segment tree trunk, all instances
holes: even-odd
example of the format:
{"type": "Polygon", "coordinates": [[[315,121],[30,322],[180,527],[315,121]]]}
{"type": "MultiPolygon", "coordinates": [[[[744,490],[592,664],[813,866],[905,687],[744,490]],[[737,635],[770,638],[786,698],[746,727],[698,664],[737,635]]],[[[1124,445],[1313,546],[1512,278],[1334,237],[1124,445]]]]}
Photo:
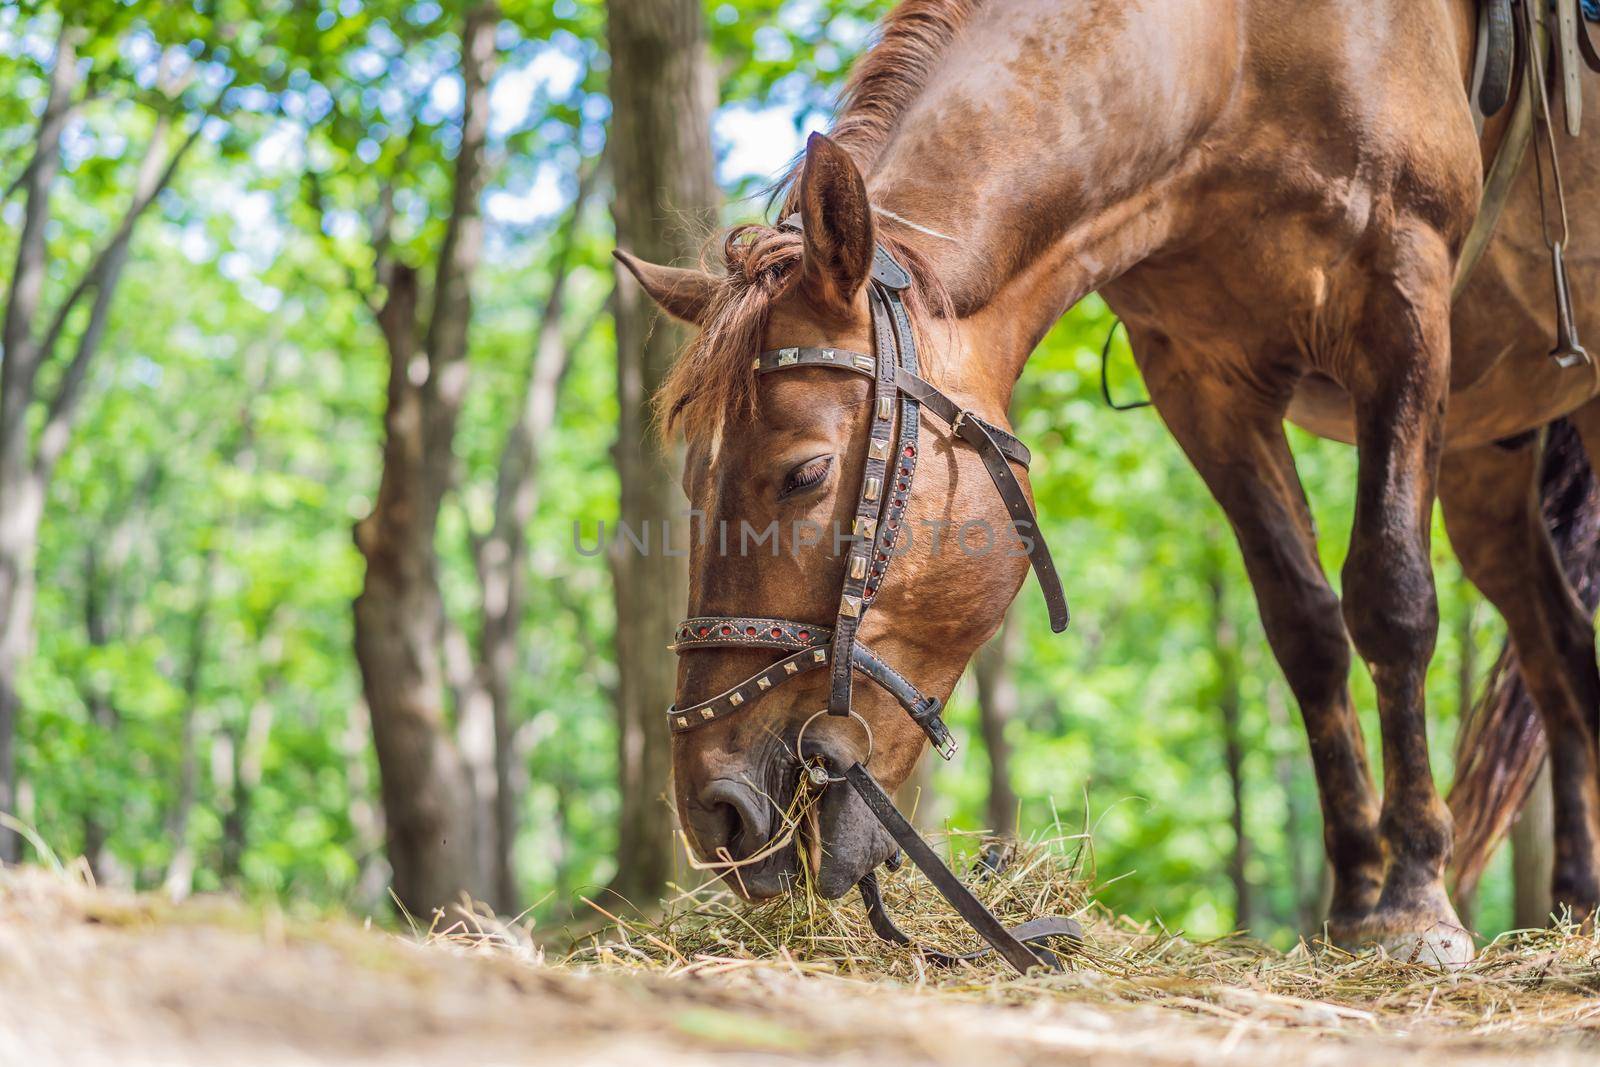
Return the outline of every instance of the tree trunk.
{"type": "Polygon", "coordinates": [[[519,659],[519,634],[527,603],[528,544],[526,531],[538,506],[542,443],[554,424],[561,387],[570,366],[570,348],[562,332],[566,291],[579,226],[599,172],[592,164],[583,171],[562,241],[551,263],[551,276],[514,422],[506,437],[498,463],[493,524],[487,535],[475,543],[474,557],[480,585],[480,631],[473,697],[488,704],[490,766],[475,769],[475,780],[480,781],[478,826],[490,843],[494,908],[504,914],[518,911],[514,866],[518,797],[515,760],[515,738],[518,717],[511,703],[519,659]]]}
{"type": "Polygon", "coordinates": [[[989,760],[989,785],[987,805],[987,827],[997,835],[1015,835],[1018,800],[1011,781],[1011,747],[1005,731],[1018,712],[1019,696],[1011,671],[1011,663],[1016,643],[1017,628],[1008,619],[978,654],[974,667],[981,732],[989,760]]]}
{"type": "MultiPolygon", "coordinates": [[[[1284,830],[1293,913],[1283,917],[1286,925],[1290,925],[1302,936],[1313,937],[1322,925],[1319,910],[1321,880],[1307,863],[1305,843],[1310,821],[1298,787],[1298,768],[1302,766],[1301,749],[1280,748],[1274,755],[1274,774],[1284,798],[1284,830]]],[[[1266,684],[1266,704],[1269,720],[1275,733],[1281,736],[1294,730],[1282,686],[1275,680],[1266,684]]]]}
{"type": "MultiPolygon", "coordinates": [[[[85,553],[84,582],[84,622],[89,646],[96,649],[105,647],[110,639],[109,580],[103,580],[97,543],[91,541],[85,553]]],[[[83,821],[83,855],[90,872],[97,884],[106,884],[108,872],[105,861],[106,827],[101,815],[91,802],[83,821]]],[[[82,687],[82,693],[89,710],[91,724],[105,737],[110,737],[116,728],[119,716],[104,686],[96,682],[82,687]]]]}
{"type": "Polygon", "coordinates": [[[278,684],[270,680],[259,699],[253,703],[241,732],[231,731],[228,758],[228,792],[231,799],[223,820],[223,834],[221,872],[224,879],[235,883],[242,877],[242,858],[248,847],[250,814],[255,791],[260,784],[275,711],[274,696],[278,684]]]}
{"type": "Polygon", "coordinates": [[[378,316],[390,362],[382,475],[374,510],[356,526],[355,541],[367,564],[363,588],[354,605],[356,650],[378,758],[395,894],[404,908],[421,917],[457,903],[464,894],[485,898],[491,891],[475,848],[471,783],[448,726],[443,663],[445,616],[438,581],[435,536],[440,505],[452,482],[454,430],[465,390],[472,279],[482,253],[481,198],[497,11],[493,4],[479,4],[468,13],[462,35],[463,112],[450,215],[435,271],[432,310],[423,327],[416,270],[398,263],[389,270],[388,294],[378,316]]]}
{"type": "MultiPolygon", "coordinates": [[[[26,469],[13,477],[0,470],[0,499],[6,503],[0,509],[0,812],[17,813],[17,789],[15,755],[15,738],[21,702],[18,687],[18,673],[31,650],[38,528],[44,501],[44,483],[26,469]]],[[[0,863],[15,862],[19,857],[21,839],[9,830],[0,829],[0,863]]]]}
{"type": "MultiPolygon", "coordinates": [[[[615,649],[620,678],[618,702],[618,769],[620,800],[617,873],[611,888],[638,905],[656,898],[669,877],[673,847],[669,808],[660,800],[668,784],[670,761],[663,711],[674,697],[676,669],[663,646],[685,607],[687,582],[684,559],[668,554],[661,535],[667,522],[685,511],[672,460],[652,441],[650,402],[683,339],[681,331],[663,320],[657,324],[654,307],[633,281],[618,274],[615,310],[618,362],[619,431],[614,454],[620,482],[620,521],[641,532],[647,522],[654,535],[649,553],[629,553],[612,546],[617,621],[615,649]]],[[[670,263],[697,251],[691,232],[710,230],[718,200],[710,138],[710,116],[715,99],[700,0],[609,0],[608,10],[612,119],[609,149],[615,182],[613,208],[618,244],[652,261],[670,263]]],[[[671,522],[676,551],[686,551],[686,522],[671,522]]]]}
{"type": "Polygon", "coordinates": [[[1241,929],[1250,927],[1252,913],[1252,894],[1248,876],[1249,844],[1244,821],[1243,746],[1241,731],[1242,702],[1239,640],[1236,627],[1226,602],[1226,580],[1222,555],[1213,551],[1210,555],[1208,582],[1214,640],[1214,656],[1217,672],[1215,698],[1221,721],[1225,765],[1229,776],[1231,805],[1230,819],[1234,840],[1229,865],[1229,875],[1235,898],[1235,925],[1241,929]]]}
{"type": "Polygon", "coordinates": [[[421,417],[422,395],[409,378],[416,337],[416,276],[410,268],[395,268],[381,319],[389,349],[390,377],[383,470],[375,510],[355,528],[356,543],[366,561],[363,589],[355,602],[355,649],[370,713],[386,817],[387,843],[396,896],[411,914],[424,916],[455,903],[463,893],[484,888],[477,878],[468,780],[446,722],[442,652],[444,610],[437,583],[435,537],[438,505],[423,477],[421,460],[429,445],[421,417]]]}
{"type": "MultiPolygon", "coordinates": [[[[0,638],[0,812],[17,812],[15,736],[20,706],[17,675],[31,650],[37,540],[44,499],[44,481],[31,463],[28,416],[34,397],[35,377],[44,354],[34,340],[34,321],[42,298],[47,270],[46,232],[50,219],[50,197],[60,162],[59,143],[78,80],[76,45],[82,34],[75,29],[63,27],[57,45],[46,105],[36,131],[34,153],[21,182],[27,196],[0,337],[5,359],[0,360],[0,502],[0,638]]],[[[0,828],[0,863],[19,859],[20,837],[0,828]]]]}
{"type": "Polygon", "coordinates": [[[1554,857],[1553,801],[1548,759],[1541,768],[1528,794],[1522,810],[1511,829],[1514,902],[1513,920],[1515,927],[1538,929],[1548,926],[1553,908],[1551,885],[1554,857]]]}
{"type": "MultiPolygon", "coordinates": [[[[135,226],[158,193],[170,183],[184,155],[198,138],[199,126],[170,157],[163,157],[170,120],[159,117],[137,170],[132,197],[108,243],[91,257],[88,268],[53,313],[42,336],[34,331],[48,271],[47,232],[51,221],[50,200],[60,161],[60,139],[82,74],[76,49],[82,30],[65,24],[58,38],[47,99],[37,127],[33,156],[18,181],[26,195],[14,269],[6,289],[6,306],[0,333],[0,463],[0,521],[0,812],[17,810],[15,737],[20,705],[17,676],[32,647],[36,559],[39,527],[50,476],[68,441],[87,372],[98,350],[135,226]],[[79,303],[91,290],[95,294],[87,320],[48,400],[39,396],[38,372],[53,357],[79,303]],[[32,411],[43,406],[35,437],[32,411]]],[[[20,841],[12,832],[0,830],[0,863],[17,859],[20,841]]]]}
{"type": "Polygon", "coordinates": [[[186,899],[192,893],[196,859],[189,837],[190,823],[198,792],[198,742],[200,711],[200,683],[206,660],[210,612],[218,553],[214,546],[206,553],[193,614],[190,621],[188,657],[182,684],[184,699],[181,733],[178,793],[168,819],[167,833],[173,843],[174,853],[163,882],[163,890],[174,900],[186,899]]]}

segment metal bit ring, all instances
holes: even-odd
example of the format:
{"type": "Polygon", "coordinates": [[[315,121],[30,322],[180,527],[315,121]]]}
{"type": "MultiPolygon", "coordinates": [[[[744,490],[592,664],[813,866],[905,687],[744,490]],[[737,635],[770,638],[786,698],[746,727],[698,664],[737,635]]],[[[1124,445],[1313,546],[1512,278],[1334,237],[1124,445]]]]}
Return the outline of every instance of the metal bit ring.
{"type": "MultiPolygon", "coordinates": [[[[814,785],[832,784],[846,781],[844,777],[828,775],[821,767],[808,764],[803,751],[803,741],[805,732],[816,719],[829,714],[826,708],[814,714],[804,722],[796,737],[795,748],[796,754],[814,785]],[[825,778],[819,782],[815,770],[823,770],[825,778]]],[[[867,740],[867,754],[861,762],[864,766],[870,763],[874,750],[875,742],[873,733],[870,726],[863,716],[852,710],[848,716],[861,725],[867,740]]]]}

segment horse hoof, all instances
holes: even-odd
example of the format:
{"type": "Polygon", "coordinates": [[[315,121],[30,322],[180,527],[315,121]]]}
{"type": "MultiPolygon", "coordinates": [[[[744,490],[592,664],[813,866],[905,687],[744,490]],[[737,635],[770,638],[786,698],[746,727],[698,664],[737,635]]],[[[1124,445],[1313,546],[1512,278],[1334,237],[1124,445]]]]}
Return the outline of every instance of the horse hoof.
{"type": "Polygon", "coordinates": [[[1378,950],[1394,960],[1444,971],[1458,970],[1471,963],[1476,956],[1472,936],[1463,928],[1452,911],[1448,916],[1417,922],[1395,922],[1375,914],[1343,931],[1333,930],[1335,944],[1349,951],[1358,953],[1378,950]]]}
{"type": "Polygon", "coordinates": [[[1475,948],[1470,934],[1458,925],[1440,922],[1426,931],[1389,938],[1379,942],[1379,946],[1392,958],[1442,971],[1458,970],[1470,964],[1475,957],[1475,948]]]}

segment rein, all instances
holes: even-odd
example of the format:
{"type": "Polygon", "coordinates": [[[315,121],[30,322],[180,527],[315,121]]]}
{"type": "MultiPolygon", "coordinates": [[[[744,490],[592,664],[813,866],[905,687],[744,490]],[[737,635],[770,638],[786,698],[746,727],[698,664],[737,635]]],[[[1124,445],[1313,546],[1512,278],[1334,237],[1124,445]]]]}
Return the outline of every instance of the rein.
{"type": "MultiPolygon", "coordinates": [[[[827,667],[829,674],[828,715],[864,721],[852,708],[854,674],[859,673],[894,697],[943,758],[949,761],[958,746],[943,719],[941,699],[925,694],[857,638],[860,623],[879,592],[893,558],[914,479],[923,409],[942,423],[947,433],[976,448],[1026,549],[1047,604],[1053,631],[1062,632],[1070,619],[1065,594],[1033,510],[1010,464],[1028,467],[1030,452],[1016,437],[963,408],[920,375],[914,334],[902,294],[911,284],[911,276],[880,243],[876,250],[868,291],[875,352],[816,347],[783,348],[759,353],[751,367],[760,376],[804,367],[837,369],[871,378],[873,401],[865,468],[854,513],[847,564],[836,616],[830,625],[759,616],[698,616],[680,623],[671,649],[678,654],[695,649],[731,647],[785,652],[783,658],[708,701],[667,710],[669,730],[679,734],[738,713],[792,678],[827,667]]],[[[1053,936],[1081,941],[1081,926],[1067,918],[1038,919],[1009,930],[968,890],[906,820],[862,762],[855,762],[836,780],[821,765],[807,768],[818,783],[847,782],[896,842],[962,917],[1020,973],[1039,965],[1059,970],[1059,960],[1042,943],[1053,936]]],[[[886,941],[911,944],[885,911],[874,871],[858,884],[871,926],[886,941]]],[[[962,955],[923,950],[932,962],[949,964],[987,954],[985,949],[962,955]]],[[[780,225],[798,231],[798,215],[780,225]]]]}

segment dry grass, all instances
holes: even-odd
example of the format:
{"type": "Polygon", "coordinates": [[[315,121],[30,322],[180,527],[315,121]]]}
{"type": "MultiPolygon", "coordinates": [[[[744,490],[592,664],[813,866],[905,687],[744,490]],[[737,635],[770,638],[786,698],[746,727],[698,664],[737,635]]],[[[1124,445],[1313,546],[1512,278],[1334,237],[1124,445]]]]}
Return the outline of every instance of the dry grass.
{"type": "MultiPolygon", "coordinates": [[[[1009,923],[1049,914],[1075,916],[1087,930],[1087,944],[1067,956],[1066,973],[1019,978],[996,958],[950,970],[929,967],[915,951],[876,940],[855,897],[833,903],[802,895],[753,907],[712,886],[678,897],[660,919],[618,922],[576,947],[561,964],[678,978],[770,967],[817,978],[913,988],[924,994],[1017,1003],[1057,1000],[1081,1004],[1158,1006],[1226,1021],[1331,1033],[1365,1032],[1475,1036],[1516,1034],[1528,1037],[1586,1034],[1600,1025],[1600,938],[1572,927],[1505,934],[1482,948],[1474,964],[1452,974],[1379,953],[1351,954],[1319,941],[1282,953],[1242,935],[1201,942],[1104,911],[1079,876],[1082,843],[1075,838],[1016,846],[1003,872],[968,878],[981,899],[1009,923]]],[[[976,939],[918,872],[908,867],[884,880],[891,914],[914,939],[949,949],[973,947],[976,939]]]]}
{"type": "MultiPolygon", "coordinates": [[[[534,926],[470,910],[398,933],[336,919],[297,918],[214,896],[175,906],[162,899],[97,889],[67,871],[0,871],[0,1064],[164,1065],[521,1063],[682,1065],[838,1063],[871,1067],[1064,1064],[1104,1067],[1207,1067],[1282,1062],[1291,1067],[1351,1067],[1389,1060],[1454,1067],[1538,1061],[1539,1067],[1600,1062],[1591,1028],[1600,1009],[1600,941],[1575,930],[1539,932],[1497,940],[1466,971],[1445,975],[1398,960],[1303,947],[1285,955],[1238,937],[1203,943],[1110,916],[1093,904],[1078,874],[1077,840],[1023,847],[1003,873],[975,880],[979,895],[1009,921],[1054,913],[1078,915],[1091,939],[1063,974],[1015,977],[996,962],[941,971],[872,936],[857,903],[798,898],[749,909],[713,889],[683,896],[660,919],[620,921],[557,959],[537,947],[534,926]]],[[[973,939],[920,877],[909,869],[885,880],[890,908],[912,936],[950,948],[970,947],[973,939]]]]}

